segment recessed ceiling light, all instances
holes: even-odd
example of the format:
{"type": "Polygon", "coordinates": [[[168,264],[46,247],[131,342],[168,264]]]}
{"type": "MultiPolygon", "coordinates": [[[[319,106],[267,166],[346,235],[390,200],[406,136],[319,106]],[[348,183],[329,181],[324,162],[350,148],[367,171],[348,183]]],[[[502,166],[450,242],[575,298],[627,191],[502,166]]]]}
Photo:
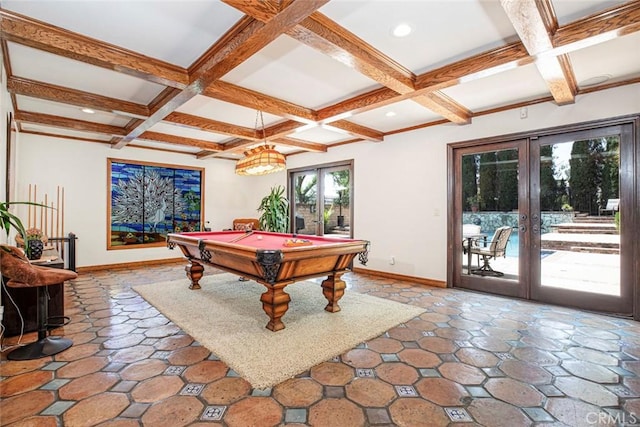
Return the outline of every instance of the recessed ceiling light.
{"type": "Polygon", "coordinates": [[[412,32],[412,28],[409,24],[405,23],[401,23],[394,27],[392,32],[395,37],[404,37],[408,35],[412,32]]]}
{"type": "Polygon", "coordinates": [[[605,75],[596,76],[586,79],[579,83],[580,88],[581,87],[586,87],[598,85],[604,83],[613,77],[609,74],[603,74],[605,75]]]}
{"type": "Polygon", "coordinates": [[[96,112],[92,109],[88,108],[84,107],[86,108],[82,108],[81,111],[88,114],[93,114],[96,112]]]}
{"type": "Polygon", "coordinates": [[[387,117],[391,117],[396,116],[396,113],[393,111],[389,111],[384,115],[387,117]]]}

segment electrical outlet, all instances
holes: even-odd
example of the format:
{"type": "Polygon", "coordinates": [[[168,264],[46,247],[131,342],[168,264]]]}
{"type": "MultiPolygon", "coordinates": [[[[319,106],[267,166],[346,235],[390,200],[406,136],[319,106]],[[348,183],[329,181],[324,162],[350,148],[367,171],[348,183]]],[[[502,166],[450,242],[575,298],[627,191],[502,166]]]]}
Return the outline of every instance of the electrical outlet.
{"type": "Polygon", "coordinates": [[[390,258],[389,264],[390,262],[390,265],[395,265],[395,258],[396,257],[392,256],[390,258]]]}
{"type": "Polygon", "coordinates": [[[526,119],[528,116],[528,111],[527,107],[522,107],[520,110],[520,118],[522,119],[526,119]]]}

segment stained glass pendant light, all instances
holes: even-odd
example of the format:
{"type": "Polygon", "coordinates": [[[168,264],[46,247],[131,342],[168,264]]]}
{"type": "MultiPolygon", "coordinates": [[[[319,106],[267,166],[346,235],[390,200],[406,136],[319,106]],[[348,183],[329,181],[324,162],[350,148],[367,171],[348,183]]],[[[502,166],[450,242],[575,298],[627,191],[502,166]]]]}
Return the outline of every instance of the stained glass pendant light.
{"type": "Polygon", "coordinates": [[[258,135],[258,128],[257,124],[259,116],[262,126],[261,132],[264,144],[248,150],[244,153],[245,157],[239,160],[236,165],[236,174],[254,176],[263,175],[280,171],[286,169],[286,160],[284,155],[276,150],[274,145],[269,145],[266,140],[262,112],[258,111],[256,115],[256,135],[258,135]]]}

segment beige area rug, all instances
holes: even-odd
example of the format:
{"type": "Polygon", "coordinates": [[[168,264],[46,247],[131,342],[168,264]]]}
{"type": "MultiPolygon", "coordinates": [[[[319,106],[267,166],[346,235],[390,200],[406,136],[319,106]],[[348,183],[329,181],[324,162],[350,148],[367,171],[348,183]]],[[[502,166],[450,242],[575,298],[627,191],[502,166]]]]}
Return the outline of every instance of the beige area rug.
{"type": "Polygon", "coordinates": [[[202,290],[188,290],[189,279],[133,286],[135,290],[162,313],[221,359],[255,388],[268,388],[309,369],[313,366],[348,351],[360,343],[378,336],[394,326],[407,321],[423,313],[424,309],[347,290],[339,303],[342,310],[336,313],[330,313],[323,310],[327,303],[319,283],[311,281],[295,283],[284,288],[291,297],[288,311],[282,319],[286,328],[276,333],[266,329],[268,318],[259,299],[265,287],[253,281],[240,282],[237,276],[225,273],[202,277],[200,281],[202,290]]]}

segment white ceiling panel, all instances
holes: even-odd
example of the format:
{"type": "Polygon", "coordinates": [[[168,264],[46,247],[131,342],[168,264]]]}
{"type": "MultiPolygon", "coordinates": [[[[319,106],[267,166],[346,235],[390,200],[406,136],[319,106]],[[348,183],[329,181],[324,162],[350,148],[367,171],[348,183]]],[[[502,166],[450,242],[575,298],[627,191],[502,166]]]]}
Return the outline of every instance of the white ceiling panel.
{"type": "Polygon", "coordinates": [[[380,85],[350,68],[305,45],[299,43],[287,36],[281,36],[228,74],[222,80],[309,108],[318,109],[356,95],[364,91],[376,88],[380,85]]]}
{"type": "Polygon", "coordinates": [[[365,112],[349,118],[349,120],[355,123],[385,132],[417,125],[427,122],[436,121],[442,117],[432,112],[426,108],[411,100],[406,100],[391,105],[365,112]]]}
{"type": "Polygon", "coordinates": [[[91,65],[10,42],[9,51],[13,75],[41,82],[46,82],[51,84],[146,105],[150,102],[163,90],[164,86],[142,80],[125,74],[91,65]]]}
{"type": "Polygon", "coordinates": [[[261,124],[263,121],[265,127],[272,125],[278,122],[282,121],[282,117],[263,112],[261,121],[258,111],[235,104],[230,103],[204,96],[198,95],[188,101],[175,111],[199,116],[214,120],[220,121],[254,129],[256,128],[256,115],[258,122],[257,129],[263,128],[261,124]]]}
{"type": "Polygon", "coordinates": [[[627,79],[640,76],[640,33],[635,33],[571,53],[570,57],[574,72],[579,86],[589,85],[595,81],[602,81],[601,77],[607,77],[611,80],[627,79]],[[629,55],[618,55],[619,51],[628,51],[629,55]]]}
{"type": "MultiPolygon", "coordinates": [[[[47,129],[48,115],[121,127],[120,132],[138,135],[147,130],[171,136],[226,144],[245,136],[247,129],[269,128],[288,120],[292,112],[280,108],[279,99],[319,113],[316,122],[300,123],[287,131],[289,137],[310,143],[330,144],[365,140],[369,134],[347,133],[322,122],[338,118],[383,134],[401,132],[414,127],[443,122],[450,126],[466,121],[465,109],[474,114],[496,108],[512,108],[522,102],[543,102],[555,96],[570,105],[574,97],[547,83],[523,54],[501,48],[520,39],[499,0],[332,0],[308,17],[300,14],[301,27],[291,33],[305,40],[288,36],[286,21],[310,4],[304,0],[279,2],[293,7],[264,25],[265,3],[260,1],[176,0],[1,0],[0,17],[11,24],[9,9],[25,16],[21,25],[5,25],[0,36],[8,47],[5,59],[11,101],[25,131],[34,122],[47,129]],[[387,88],[380,83],[394,80],[380,64],[389,61],[418,75],[438,67],[448,86],[440,91],[455,104],[436,112],[418,104],[404,88],[387,88]],[[129,69],[132,60],[154,73],[154,61],[164,61],[187,69],[205,52],[212,52],[198,75],[186,69],[190,84],[187,88],[171,88],[117,71],[129,69]],[[91,65],[93,54],[65,41],[79,33],[94,39],[98,46],[133,51],[145,56],[103,58],[111,64],[109,69],[91,65]],[[133,122],[128,117],[98,112],[92,116],[81,113],[80,106],[67,102],[69,89],[93,105],[104,95],[116,103],[104,109],[128,111],[128,102],[142,105],[133,122]],[[225,73],[221,80],[239,86],[235,100],[231,91],[223,101],[201,95],[208,80],[198,77],[223,74],[216,71],[221,62],[225,73]],[[44,26],[57,26],[67,36],[42,42],[36,37],[44,26]],[[176,125],[162,119],[173,112],[191,115],[190,126],[176,125]],[[229,135],[200,130],[207,127],[207,119],[225,124],[229,135]],[[391,31],[399,23],[410,24],[412,31],[404,38],[395,37],[391,31]],[[260,118],[255,109],[242,106],[262,102],[270,108],[260,118]],[[267,37],[263,48],[250,55],[258,37],[267,37]],[[243,89],[258,92],[254,99],[243,99],[243,89]],[[452,64],[464,59],[471,60],[462,67],[452,64]],[[486,68],[516,58],[502,67],[486,68]],[[484,53],[482,62],[473,60],[478,53],[484,53]],[[233,28],[238,21],[246,24],[239,30],[233,28]],[[31,86],[20,78],[39,82],[31,86]],[[376,73],[376,80],[366,76],[376,73]]],[[[583,84],[607,76],[606,86],[588,86],[594,91],[612,84],[630,84],[640,78],[640,28],[624,16],[639,11],[640,0],[624,3],[617,0],[551,0],[561,26],[576,21],[575,42],[567,47],[574,75],[567,78],[583,84]],[[600,24],[584,20],[586,16],[608,10],[611,30],[603,37],[594,37],[601,29],[600,24]]],[[[307,151],[303,148],[276,144],[283,153],[307,151]]],[[[214,156],[235,158],[231,150],[214,156]]],[[[180,144],[158,143],[184,150],[180,144]]],[[[70,131],[84,135],[69,124],[70,131]]],[[[117,146],[128,143],[126,137],[117,146]]]]}
{"type": "Polygon", "coordinates": [[[123,127],[131,120],[128,118],[97,110],[95,110],[95,114],[88,114],[81,111],[80,107],[76,107],[68,104],[64,104],[56,102],[17,95],[18,106],[19,110],[58,116],[71,119],[98,123],[123,127]]]}
{"type": "Polygon", "coordinates": [[[243,16],[239,11],[218,1],[204,0],[174,1],[156,1],[151,5],[151,1],[121,0],[62,1],[28,0],[3,0],[2,7],[35,18],[89,37],[131,50],[138,53],[186,68],[197,59],[237,21],[243,16]]]}
{"type": "Polygon", "coordinates": [[[330,144],[354,138],[349,134],[334,128],[329,129],[322,126],[317,126],[310,129],[295,133],[290,136],[294,138],[312,142],[326,144],[330,144]]]}
{"type": "Polygon", "coordinates": [[[525,66],[459,85],[442,90],[445,94],[454,99],[474,112],[485,110],[494,107],[515,103],[540,97],[548,96],[548,88],[534,64],[525,66]]]}
{"type": "Polygon", "coordinates": [[[562,26],[574,21],[626,2],[625,0],[552,0],[552,3],[559,25],[562,26]]]}
{"type": "Polygon", "coordinates": [[[322,7],[321,12],[365,41],[415,73],[420,73],[444,63],[449,63],[467,56],[500,46],[515,38],[516,34],[498,1],[452,1],[448,0],[408,1],[400,2],[391,0],[381,1],[373,1],[333,0],[322,7]],[[409,24],[413,31],[405,37],[399,38],[392,35],[394,27],[399,24],[409,24]],[[450,37],[452,24],[458,28],[454,37],[450,37]]]}

